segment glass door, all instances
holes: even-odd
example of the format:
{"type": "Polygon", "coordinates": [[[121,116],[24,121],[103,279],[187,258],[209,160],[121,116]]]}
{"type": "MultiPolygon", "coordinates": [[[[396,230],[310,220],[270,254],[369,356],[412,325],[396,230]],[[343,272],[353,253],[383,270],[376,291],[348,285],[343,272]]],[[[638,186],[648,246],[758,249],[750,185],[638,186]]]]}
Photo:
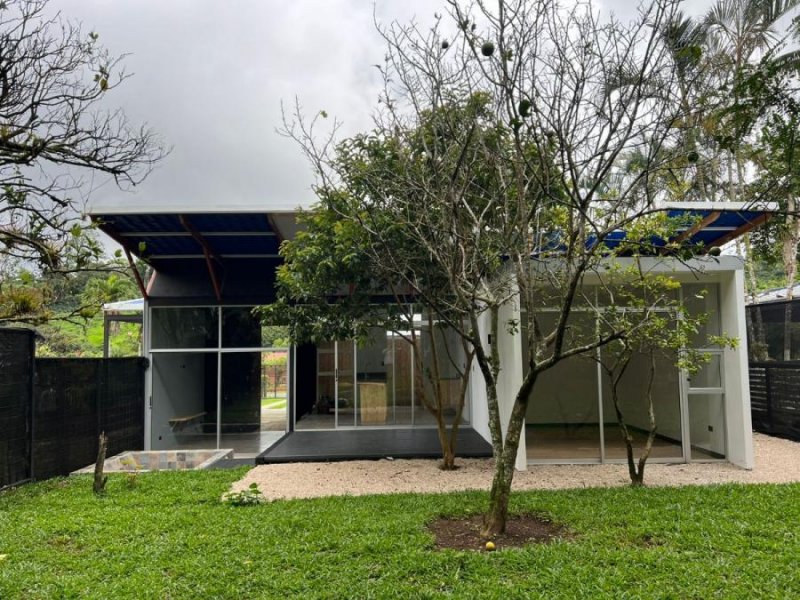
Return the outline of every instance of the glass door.
{"type": "Polygon", "coordinates": [[[356,381],[356,394],[358,409],[355,424],[368,427],[380,426],[394,423],[394,387],[393,383],[394,347],[389,342],[391,338],[384,329],[374,328],[370,332],[367,340],[357,348],[356,381]]]}
{"type": "Polygon", "coordinates": [[[724,459],[726,455],[724,392],[722,361],[722,350],[707,350],[711,359],[695,374],[687,378],[688,445],[687,454],[692,460],[724,459]]]}
{"type": "Polygon", "coordinates": [[[354,342],[350,341],[335,342],[335,407],[336,427],[349,427],[355,425],[356,413],[355,378],[355,357],[354,342]]]}

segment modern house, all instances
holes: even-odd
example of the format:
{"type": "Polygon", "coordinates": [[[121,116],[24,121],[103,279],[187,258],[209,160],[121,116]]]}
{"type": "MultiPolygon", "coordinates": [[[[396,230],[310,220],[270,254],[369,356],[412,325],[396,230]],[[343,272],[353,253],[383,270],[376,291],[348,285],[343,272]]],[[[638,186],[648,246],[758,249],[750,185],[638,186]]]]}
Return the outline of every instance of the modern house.
{"type": "MultiPolygon", "coordinates": [[[[321,458],[341,440],[360,432],[371,432],[372,438],[420,439],[419,432],[432,434],[433,420],[415,396],[413,353],[426,351],[389,332],[376,330],[364,345],[345,340],[290,348],[285,428],[276,434],[262,421],[260,364],[269,348],[262,343],[262,326],[250,309],[274,300],[274,273],[280,263],[279,244],[297,233],[295,205],[226,202],[215,205],[110,201],[92,206],[89,214],[107,235],[154,268],[151,280],[139,282],[144,299],[144,354],[151,360],[147,376],[146,449],[205,447],[233,448],[240,453],[268,455],[276,439],[288,432],[321,458]]],[[[736,349],[708,347],[709,362],[691,379],[668,357],[659,360],[655,384],[658,437],[650,460],[668,462],[727,460],[748,469],[753,465],[745,325],[743,262],[735,256],[703,256],[681,261],[663,255],[645,259],[649,273],[668,273],[681,282],[680,294],[690,309],[709,314],[707,333],[735,336],[742,342],[736,349]]],[[[536,463],[594,463],[624,461],[625,456],[610,398],[608,383],[597,360],[570,358],[543,375],[535,388],[517,461],[519,470],[536,463]]],[[[710,248],[723,245],[764,221],[769,214],[743,204],[689,204],[668,207],[698,216],[698,223],[683,230],[682,237],[710,248]]],[[[501,412],[507,416],[523,371],[525,351],[520,336],[505,331],[498,342],[502,364],[499,386],[501,412]]],[[[480,372],[473,366],[462,429],[479,439],[489,440],[486,392],[480,372]]],[[[622,395],[640,399],[646,387],[644,357],[636,357],[622,385],[622,395]]],[[[628,420],[634,430],[648,427],[643,403],[631,402],[628,420]]],[[[595,327],[597,311],[578,307],[574,314],[585,326],[595,327]]],[[[504,309],[503,320],[519,319],[519,308],[512,301],[504,309]]],[[[445,333],[439,334],[457,356],[458,344],[445,333]]],[[[583,285],[590,287],[595,283],[589,275],[583,285]]],[[[546,307],[539,318],[549,319],[546,307]]]]}

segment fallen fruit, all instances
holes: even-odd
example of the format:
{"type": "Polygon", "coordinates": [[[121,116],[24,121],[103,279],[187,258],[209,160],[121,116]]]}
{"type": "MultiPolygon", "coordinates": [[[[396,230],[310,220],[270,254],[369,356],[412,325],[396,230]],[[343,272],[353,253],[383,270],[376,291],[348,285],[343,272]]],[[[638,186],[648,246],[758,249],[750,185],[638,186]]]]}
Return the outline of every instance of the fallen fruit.
{"type": "Polygon", "coordinates": [[[494,551],[496,548],[495,543],[491,541],[487,541],[485,547],[487,551],[494,551]]]}

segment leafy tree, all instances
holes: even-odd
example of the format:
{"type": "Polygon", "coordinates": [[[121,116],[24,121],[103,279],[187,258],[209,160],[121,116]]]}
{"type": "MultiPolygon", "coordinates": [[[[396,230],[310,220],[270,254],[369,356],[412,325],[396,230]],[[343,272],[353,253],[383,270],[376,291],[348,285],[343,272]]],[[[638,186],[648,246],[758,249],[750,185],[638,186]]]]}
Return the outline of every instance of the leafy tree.
{"type": "MultiPolygon", "coordinates": [[[[325,202],[312,211],[299,215],[304,228],[295,239],[284,243],[280,250],[286,261],[278,271],[279,301],[261,312],[268,320],[279,314],[287,323],[291,338],[296,342],[338,340],[365,340],[373,328],[390,331],[413,347],[414,369],[420,375],[415,378],[415,396],[435,418],[442,450],[442,469],[455,469],[456,440],[466,395],[472,351],[461,337],[461,358],[442,341],[441,324],[433,312],[447,310],[444,306],[427,307],[426,297],[434,291],[434,281],[441,278],[424,254],[409,248],[400,255],[399,247],[406,244],[402,230],[384,214],[371,213],[370,228],[381,227],[381,236],[372,236],[369,229],[341,216],[357,209],[358,202],[342,194],[322,194],[325,202]],[[415,276],[425,280],[424,294],[415,294],[419,286],[412,290],[398,273],[399,268],[413,269],[415,276]],[[456,398],[452,398],[442,377],[445,367],[457,373],[460,383],[456,398]],[[454,399],[456,414],[448,426],[445,414],[454,399]],[[385,253],[384,237],[391,238],[393,252],[385,253]],[[402,267],[394,260],[402,256],[402,267]]],[[[354,177],[363,178],[364,173],[377,166],[381,159],[372,162],[359,152],[364,151],[375,157],[384,157],[392,142],[383,143],[365,136],[360,136],[343,144],[338,158],[343,169],[361,172],[354,177]]]]}
{"type": "Polygon", "coordinates": [[[98,264],[103,250],[80,217],[93,175],[106,175],[124,189],[140,183],[165,152],[152,131],[130,125],[121,111],[104,109],[106,96],[127,78],[119,57],[113,56],[98,43],[98,34],[86,31],[61,15],[47,16],[47,0],[8,0],[0,4],[0,186],[0,254],[8,267],[0,293],[4,315],[29,316],[48,304],[29,292],[24,281],[16,281],[27,271],[49,275],[73,273],[98,264]]]}
{"type": "Polygon", "coordinates": [[[691,313],[680,299],[680,284],[673,276],[666,274],[646,274],[640,259],[626,269],[614,264],[609,270],[604,290],[612,299],[611,305],[599,314],[599,328],[619,332],[619,336],[604,346],[601,352],[590,357],[599,364],[608,381],[611,399],[625,448],[631,486],[644,486],[644,473],[658,430],[657,410],[654,404],[653,394],[657,370],[657,359],[665,359],[690,375],[697,373],[711,357],[697,349],[697,345],[704,347],[735,347],[738,341],[727,336],[712,336],[704,340],[695,340],[709,315],[691,313]],[[623,398],[621,389],[637,358],[647,361],[646,388],[645,397],[623,398]],[[646,439],[637,454],[635,438],[627,417],[628,409],[642,403],[646,405],[649,422],[646,439]]]}
{"type": "Polygon", "coordinates": [[[469,344],[486,386],[495,471],[483,533],[490,536],[505,529],[512,479],[524,421],[539,376],[569,357],[587,355],[646,326],[654,311],[639,311],[613,327],[581,334],[572,325],[576,304],[600,309],[588,279],[598,279],[602,288],[611,265],[631,263],[637,256],[691,258],[693,251],[676,233],[692,223],[676,222],[657,210],[659,200],[674,198],[651,183],[667,171],[681,168],[676,158],[686,153],[674,124],[682,117],[674,56],[661,35],[665,24],[677,18],[677,3],[665,0],[644,6],[638,18],[626,25],[614,20],[602,21],[590,5],[564,7],[545,0],[502,0],[495,11],[482,3],[467,6],[452,0],[430,31],[395,23],[380,30],[387,45],[383,93],[371,133],[340,144],[318,134],[322,114],[308,122],[298,110],[287,131],[303,148],[317,174],[320,200],[339,217],[335,227],[345,227],[369,241],[363,247],[377,249],[362,260],[390,266],[379,286],[402,284],[469,344]],[[516,336],[524,348],[523,378],[511,388],[498,342],[501,331],[516,336]],[[498,391],[514,402],[501,414],[498,391]],[[628,168],[627,158],[638,154],[636,169],[628,168]],[[546,324],[541,311],[553,316],[546,324]]]}
{"type": "MultiPolygon", "coordinates": [[[[42,338],[37,347],[37,354],[45,356],[101,356],[103,347],[103,316],[100,310],[103,304],[137,297],[140,293],[124,263],[113,261],[99,270],[83,271],[66,276],[54,275],[44,278],[32,278],[28,289],[48,298],[46,305],[30,313],[30,320],[20,313],[12,314],[11,319],[17,323],[24,322],[35,325],[42,338]],[[118,270],[110,272],[106,269],[110,266],[118,270]]],[[[118,334],[112,337],[110,348],[112,356],[138,355],[141,333],[139,324],[121,323],[114,327],[118,334]]]]}

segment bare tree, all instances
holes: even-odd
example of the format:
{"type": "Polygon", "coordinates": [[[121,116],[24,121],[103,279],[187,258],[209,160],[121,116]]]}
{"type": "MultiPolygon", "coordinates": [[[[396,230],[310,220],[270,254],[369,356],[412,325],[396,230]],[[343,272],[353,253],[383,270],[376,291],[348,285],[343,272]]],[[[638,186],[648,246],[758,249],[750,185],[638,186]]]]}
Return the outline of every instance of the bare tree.
{"type": "Polygon", "coordinates": [[[81,221],[81,212],[96,175],[110,177],[123,189],[140,183],[165,152],[154,133],[146,127],[131,126],[122,111],[104,109],[106,96],[128,77],[121,65],[121,57],[113,56],[98,43],[98,33],[86,31],[60,14],[48,17],[47,0],[10,0],[0,3],[0,252],[6,259],[49,272],[70,272],[83,269],[102,254],[102,248],[87,231],[91,226],[81,221]]]}
{"type": "Polygon", "coordinates": [[[601,17],[590,2],[566,6],[550,0],[507,0],[494,7],[480,0],[467,4],[452,0],[431,29],[395,23],[379,29],[385,40],[384,89],[372,132],[339,145],[314,133],[319,119],[305,122],[299,110],[285,130],[300,144],[317,172],[321,200],[344,220],[355,224],[372,239],[373,258],[443,316],[470,344],[486,385],[495,468],[484,532],[488,537],[504,530],[513,475],[524,420],[538,376],[568,357],[592,352],[642,326],[653,313],[644,311],[616,327],[582,334],[574,327],[573,306],[597,306],[596,292],[588,293],[584,282],[593,277],[601,287],[610,265],[642,255],[683,257],[692,251],[676,233],[680,225],[658,210],[659,202],[669,196],[658,183],[666,170],[675,170],[685,149],[675,125],[683,110],[677,94],[675,57],[660,32],[677,17],[677,1],[657,0],[642,7],[637,18],[628,23],[601,17]],[[497,396],[504,369],[497,341],[505,331],[520,336],[526,355],[522,382],[514,391],[510,414],[502,418],[497,396]],[[435,264],[446,285],[431,290],[413,267],[420,258],[435,264]],[[344,208],[326,200],[344,195],[349,199],[344,208]],[[540,317],[544,308],[555,318],[546,324],[540,317]],[[636,168],[630,168],[630,157],[636,156],[636,168]]]}

